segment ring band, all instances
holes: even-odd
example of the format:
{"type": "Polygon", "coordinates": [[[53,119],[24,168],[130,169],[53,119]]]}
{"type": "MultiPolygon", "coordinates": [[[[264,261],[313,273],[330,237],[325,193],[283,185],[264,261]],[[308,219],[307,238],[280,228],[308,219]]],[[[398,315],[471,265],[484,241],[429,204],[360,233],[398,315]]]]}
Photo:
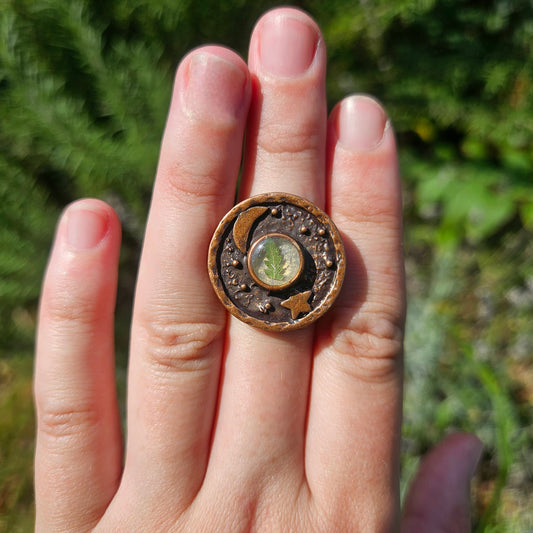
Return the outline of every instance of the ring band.
{"type": "Polygon", "coordinates": [[[301,328],[314,322],[330,308],[340,291],[344,277],[346,261],[344,248],[339,232],[331,220],[322,210],[303,198],[285,193],[268,193],[252,197],[240,203],[227,213],[216,229],[209,246],[208,261],[209,275],[215,291],[220,300],[233,315],[244,322],[261,329],[275,331],[285,331],[301,328]]]}

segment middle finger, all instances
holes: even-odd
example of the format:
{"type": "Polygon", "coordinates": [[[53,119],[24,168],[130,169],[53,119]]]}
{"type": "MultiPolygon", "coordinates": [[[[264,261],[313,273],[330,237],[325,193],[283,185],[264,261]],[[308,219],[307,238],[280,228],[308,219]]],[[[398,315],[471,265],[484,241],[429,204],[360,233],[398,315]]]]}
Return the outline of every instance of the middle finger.
{"type": "MultiPolygon", "coordinates": [[[[301,195],[322,207],[325,194],[325,139],[327,110],[325,96],[325,45],[317,26],[311,18],[297,10],[285,8],[269,12],[259,21],[253,33],[250,46],[249,67],[253,82],[253,94],[248,128],[245,167],[241,196],[277,191],[301,195]]],[[[222,479],[236,481],[246,490],[246,482],[278,471],[303,473],[303,445],[311,365],[311,349],[314,327],[284,333],[269,333],[252,328],[232,317],[229,328],[230,343],[228,347],[218,421],[210,464],[215,464],[227,474],[222,479]]]]}

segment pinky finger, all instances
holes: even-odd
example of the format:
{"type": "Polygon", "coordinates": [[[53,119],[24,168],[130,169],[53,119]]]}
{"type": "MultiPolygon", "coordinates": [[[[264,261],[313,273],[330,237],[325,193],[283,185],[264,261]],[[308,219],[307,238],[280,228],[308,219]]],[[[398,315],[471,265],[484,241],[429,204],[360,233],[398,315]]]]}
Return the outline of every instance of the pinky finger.
{"type": "Polygon", "coordinates": [[[37,414],[37,439],[35,463],[36,516],[36,531],[83,531],[92,528],[101,517],[117,489],[121,470],[122,443],[114,380],[113,320],[120,244],[120,224],[113,210],[105,203],[95,200],[81,200],[67,209],[58,226],[55,242],[45,278],[41,298],[35,368],[35,398],[37,414]]]}

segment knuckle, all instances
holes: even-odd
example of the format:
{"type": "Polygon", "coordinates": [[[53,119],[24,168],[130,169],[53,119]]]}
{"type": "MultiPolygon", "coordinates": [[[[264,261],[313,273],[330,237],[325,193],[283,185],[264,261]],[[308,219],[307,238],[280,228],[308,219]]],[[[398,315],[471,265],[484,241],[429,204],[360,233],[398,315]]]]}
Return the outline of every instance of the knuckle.
{"type": "Polygon", "coordinates": [[[101,318],[101,312],[95,303],[93,295],[86,294],[84,290],[74,287],[65,287],[65,289],[56,291],[53,295],[48,294],[45,302],[43,305],[43,315],[53,324],[60,324],[62,328],[70,326],[73,329],[83,328],[85,326],[91,326],[101,318]]]}
{"type": "Polygon", "coordinates": [[[163,176],[165,185],[170,197],[184,203],[216,205],[226,197],[228,185],[221,184],[219,179],[217,179],[218,173],[216,169],[212,168],[202,168],[196,163],[188,163],[184,160],[174,161],[174,162],[163,171],[163,176]]]}
{"type": "Polygon", "coordinates": [[[370,316],[356,316],[347,327],[338,328],[333,333],[333,348],[339,356],[345,371],[351,374],[358,379],[371,382],[387,382],[396,377],[401,370],[403,347],[403,320],[392,314],[376,315],[370,316]]]}
{"type": "Polygon", "coordinates": [[[148,363],[154,372],[162,375],[178,373],[200,372],[209,368],[215,353],[214,346],[221,336],[223,325],[212,323],[187,323],[174,321],[169,317],[144,322],[141,327],[144,340],[144,352],[148,363]]]}
{"type": "Polygon", "coordinates": [[[71,439],[76,437],[86,435],[88,429],[99,424],[100,417],[96,409],[92,406],[68,404],[66,405],[61,402],[53,402],[49,400],[40,402],[38,409],[38,426],[40,433],[50,437],[55,440],[71,439]]]}
{"type": "Polygon", "coordinates": [[[358,208],[354,211],[352,202],[344,202],[339,204],[338,209],[338,216],[336,217],[347,231],[354,231],[373,238],[383,233],[383,228],[390,228],[399,231],[401,226],[401,218],[398,211],[394,206],[386,205],[381,201],[375,201],[371,198],[366,198],[360,197],[357,204],[358,208]]]}
{"type": "Polygon", "coordinates": [[[319,148],[319,144],[316,125],[312,124],[301,124],[297,125],[289,124],[270,124],[263,129],[258,138],[258,150],[266,155],[275,155],[278,157],[290,159],[297,153],[302,157],[316,158],[319,148]]]}

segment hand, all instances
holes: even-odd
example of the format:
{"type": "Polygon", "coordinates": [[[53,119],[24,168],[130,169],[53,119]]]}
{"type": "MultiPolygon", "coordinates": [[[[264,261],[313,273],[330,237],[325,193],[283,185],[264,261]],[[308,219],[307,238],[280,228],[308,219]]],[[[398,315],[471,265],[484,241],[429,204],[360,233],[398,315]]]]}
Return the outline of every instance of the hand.
{"type": "MultiPolygon", "coordinates": [[[[405,301],[401,236],[401,192],[393,130],[382,107],[368,96],[350,96],[337,105],[327,121],[325,90],[326,55],[324,42],[315,23],[301,11],[285,8],[266,13],[252,33],[248,67],[234,52],[214,45],[192,51],[179,66],[163,142],[138,278],[131,333],[125,464],[113,372],[113,317],[120,235],[119,221],[110,207],[97,200],[82,200],[70,206],[61,218],[43,288],[37,347],[35,390],[38,420],[36,463],[37,531],[187,531],[196,532],[283,531],[392,531],[400,522],[398,479],[402,394],[402,349],[405,301]],[[287,333],[266,333],[228,317],[210,285],[206,267],[207,246],[217,223],[232,206],[240,164],[245,125],[247,129],[241,197],[274,190],[298,194],[326,209],[341,231],[347,251],[347,271],[343,289],[333,309],[314,326],[287,333]]],[[[476,438],[459,434],[449,439],[427,459],[406,506],[405,531],[466,531],[468,527],[468,481],[480,449],[476,438]]]]}

